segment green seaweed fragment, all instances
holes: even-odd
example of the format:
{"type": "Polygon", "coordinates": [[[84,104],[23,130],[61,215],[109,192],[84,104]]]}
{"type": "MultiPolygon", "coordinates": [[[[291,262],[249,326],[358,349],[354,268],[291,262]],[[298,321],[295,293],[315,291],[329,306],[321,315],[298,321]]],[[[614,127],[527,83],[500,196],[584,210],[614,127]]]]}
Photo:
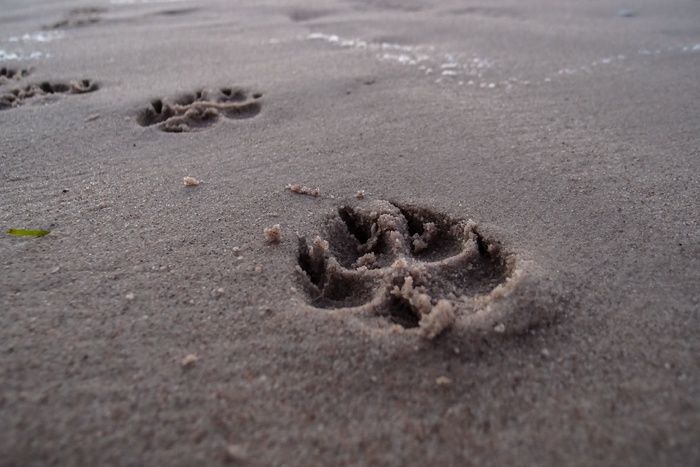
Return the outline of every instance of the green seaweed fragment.
{"type": "Polygon", "coordinates": [[[17,236],[28,236],[39,237],[44,236],[50,233],[50,230],[37,230],[15,229],[9,229],[6,234],[17,236]]]}

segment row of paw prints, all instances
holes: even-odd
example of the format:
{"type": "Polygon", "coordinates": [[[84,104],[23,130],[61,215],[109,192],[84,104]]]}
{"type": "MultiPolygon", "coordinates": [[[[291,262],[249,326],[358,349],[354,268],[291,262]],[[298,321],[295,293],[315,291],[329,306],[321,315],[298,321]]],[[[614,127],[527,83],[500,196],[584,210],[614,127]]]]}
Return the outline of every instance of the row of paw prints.
{"type": "MultiPolygon", "coordinates": [[[[211,126],[221,119],[238,120],[251,118],[260,113],[262,93],[249,91],[240,87],[224,87],[217,89],[204,88],[177,96],[154,99],[150,104],[139,111],[136,117],[137,124],[146,127],[154,127],[165,132],[179,133],[200,130],[211,126]]],[[[68,95],[83,94],[96,91],[101,87],[94,81],[87,79],[65,82],[45,82],[25,83],[33,70],[2,67],[0,71],[0,110],[14,109],[23,105],[29,100],[55,95],[68,95]],[[9,89],[3,89],[9,83],[20,83],[9,89]]]]}

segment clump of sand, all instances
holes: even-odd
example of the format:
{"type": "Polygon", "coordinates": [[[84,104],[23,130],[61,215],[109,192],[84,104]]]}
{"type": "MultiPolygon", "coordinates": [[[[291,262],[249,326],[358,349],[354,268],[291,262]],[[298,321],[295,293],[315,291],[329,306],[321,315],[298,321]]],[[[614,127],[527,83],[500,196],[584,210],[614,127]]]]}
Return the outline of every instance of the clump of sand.
{"type": "Polygon", "coordinates": [[[282,233],[280,224],[276,224],[270,227],[264,229],[265,240],[269,243],[279,243],[282,239],[282,233]]]}
{"type": "Polygon", "coordinates": [[[200,181],[193,177],[187,176],[183,178],[183,182],[185,186],[196,186],[200,184],[200,181]]]}
{"type": "Polygon", "coordinates": [[[431,222],[423,223],[423,233],[413,235],[413,246],[416,253],[420,252],[426,249],[430,244],[438,235],[438,229],[435,223],[431,222]]]}
{"type": "Polygon", "coordinates": [[[412,276],[406,276],[402,287],[395,286],[391,292],[396,297],[408,303],[411,308],[419,318],[419,325],[422,336],[431,340],[450,327],[454,324],[456,318],[453,306],[449,300],[443,299],[438,300],[433,306],[431,296],[424,291],[421,287],[414,287],[412,276]]]}
{"type": "Polygon", "coordinates": [[[296,184],[287,184],[285,188],[295,193],[309,195],[317,198],[320,194],[320,188],[313,189],[308,187],[296,184]]]}
{"type": "Polygon", "coordinates": [[[187,354],[181,361],[181,366],[184,368],[188,368],[194,366],[195,364],[199,359],[200,358],[193,354],[187,354]]]}

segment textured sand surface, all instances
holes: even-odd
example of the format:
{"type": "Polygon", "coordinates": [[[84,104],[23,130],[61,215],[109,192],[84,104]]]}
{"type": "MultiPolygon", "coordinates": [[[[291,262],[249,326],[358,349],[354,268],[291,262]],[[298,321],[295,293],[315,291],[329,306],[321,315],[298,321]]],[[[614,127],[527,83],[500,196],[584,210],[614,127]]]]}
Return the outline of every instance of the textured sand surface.
{"type": "Polygon", "coordinates": [[[438,465],[699,465],[700,453],[700,3],[696,0],[488,1],[426,0],[300,1],[147,0],[42,1],[5,0],[0,19],[0,465],[438,465]],[[8,229],[49,229],[44,238],[6,235],[8,229]]]}

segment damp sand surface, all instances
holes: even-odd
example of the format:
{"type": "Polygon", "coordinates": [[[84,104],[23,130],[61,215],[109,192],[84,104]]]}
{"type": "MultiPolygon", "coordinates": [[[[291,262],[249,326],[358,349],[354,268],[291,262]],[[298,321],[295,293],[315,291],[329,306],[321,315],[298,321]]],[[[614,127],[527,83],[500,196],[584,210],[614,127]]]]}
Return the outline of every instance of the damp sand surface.
{"type": "Polygon", "coordinates": [[[625,3],[527,0],[484,3],[416,0],[226,2],[221,0],[27,2],[5,1],[0,22],[0,407],[0,465],[698,465],[700,461],[700,183],[699,133],[700,9],[694,0],[625,3]],[[8,231],[51,231],[43,236],[8,235],[8,231]]]}

